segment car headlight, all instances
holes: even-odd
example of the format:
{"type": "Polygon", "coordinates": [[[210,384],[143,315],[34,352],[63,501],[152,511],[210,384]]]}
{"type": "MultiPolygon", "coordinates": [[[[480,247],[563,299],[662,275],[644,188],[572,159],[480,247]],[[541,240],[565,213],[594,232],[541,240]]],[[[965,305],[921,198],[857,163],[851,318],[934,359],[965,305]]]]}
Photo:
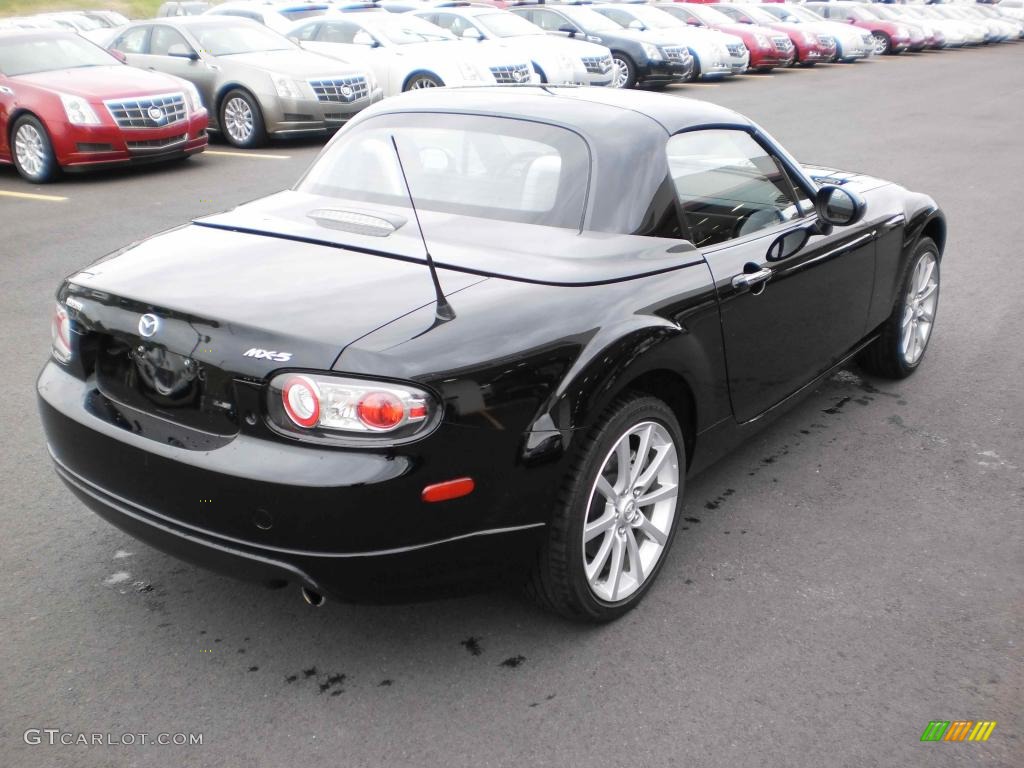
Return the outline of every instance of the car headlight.
{"type": "Polygon", "coordinates": [[[406,438],[424,432],[441,417],[441,405],[429,392],[410,385],[350,378],[329,374],[291,372],[280,374],[271,380],[268,390],[268,415],[275,426],[296,436],[305,435],[329,439],[347,436],[406,438]]]}
{"type": "Polygon", "coordinates": [[[767,47],[771,44],[767,36],[759,32],[754,33],[755,40],[758,45],[762,47],[767,47]]]}
{"type": "Polygon", "coordinates": [[[465,61],[459,61],[458,65],[461,76],[466,80],[471,81],[476,81],[481,80],[480,72],[475,66],[465,61]]]}
{"type": "Polygon", "coordinates": [[[61,100],[68,120],[72,125],[98,125],[101,121],[87,100],[81,97],[72,95],[59,94],[61,100]]]}
{"type": "Polygon", "coordinates": [[[272,75],[272,79],[276,90],[279,97],[290,99],[302,99],[304,95],[298,82],[291,78],[281,75],[272,75]]]}
{"type": "Polygon", "coordinates": [[[199,93],[195,85],[188,81],[182,81],[188,107],[190,113],[197,112],[204,107],[199,93]]]}
{"type": "Polygon", "coordinates": [[[660,50],[654,45],[647,43],[641,43],[642,50],[647,57],[652,60],[660,60],[664,58],[660,50]]]}

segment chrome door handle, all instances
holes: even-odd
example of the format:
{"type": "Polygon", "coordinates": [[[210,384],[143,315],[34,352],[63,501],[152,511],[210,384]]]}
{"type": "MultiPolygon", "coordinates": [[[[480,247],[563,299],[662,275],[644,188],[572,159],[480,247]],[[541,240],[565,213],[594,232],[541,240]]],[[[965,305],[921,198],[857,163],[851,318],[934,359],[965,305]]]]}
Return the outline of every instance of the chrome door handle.
{"type": "Polygon", "coordinates": [[[769,268],[762,268],[755,272],[751,273],[744,273],[734,276],[732,280],[732,286],[736,289],[748,289],[766,282],[772,277],[773,271],[769,268]]]}
{"type": "Polygon", "coordinates": [[[0,94],[3,94],[13,96],[15,91],[5,86],[0,86],[0,94]]]}

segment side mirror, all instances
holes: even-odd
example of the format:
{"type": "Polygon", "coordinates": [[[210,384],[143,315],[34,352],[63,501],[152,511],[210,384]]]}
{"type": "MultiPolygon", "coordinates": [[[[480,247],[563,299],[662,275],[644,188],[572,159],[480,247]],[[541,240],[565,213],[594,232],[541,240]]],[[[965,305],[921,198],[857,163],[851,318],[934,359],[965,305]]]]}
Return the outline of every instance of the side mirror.
{"type": "Polygon", "coordinates": [[[471,40],[476,40],[478,41],[484,39],[480,31],[474,27],[467,27],[461,34],[461,38],[471,40]]]}
{"type": "Polygon", "coordinates": [[[700,22],[696,19],[692,18],[688,18],[686,21],[687,25],[697,27],[702,26],[700,22]]]}
{"type": "Polygon", "coordinates": [[[641,31],[646,30],[646,26],[642,22],[638,20],[632,20],[628,25],[628,29],[636,30],[641,31]]]}
{"type": "Polygon", "coordinates": [[[125,54],[121,51],[117,49],[112,48],[108,49],[108,53],[123,64],[127,64],[127,58],[125,54]]]}
{"type": "Polygon", "coordinates": [[[373,48],[377,46],[377,41],[368,33],[364,31],[360,31],[355,33],[352,39],[353,44],[365,46],[373,48]]]}
{"type": "Polygon", "coordinates": [[[192,50],[185,45],[180,43],[171,45],[168,49],[167,55],[172,57],[183,58],[193,61],[197,61],[199,58],[199,54],[192,50]]]}
{"type": "Polygon", "coordinates": [[[863,198],[859,195],[842,187],[831,185],[826,185],[819,188],[815,197],[815,209],[820,220],[826,223],[838,226],[847,226],[858,222],[864,215],[866,208],[866,204],[863,198]]]}
{"type": "Polygon", "coordinates": [[[783,260],[797,253],[806,245],[812,234],[808,228],[796,229],[779,236],[770,246],[765,259],[770,262],[775,262],[783,260]]]}
{"type": "Polygon", "coordinates": [[[573,27],[566,25],[560,27],[557,31],[561,33],[567,34],[571,37],[573,37],[577,34],[578,30],[573,27]]]}

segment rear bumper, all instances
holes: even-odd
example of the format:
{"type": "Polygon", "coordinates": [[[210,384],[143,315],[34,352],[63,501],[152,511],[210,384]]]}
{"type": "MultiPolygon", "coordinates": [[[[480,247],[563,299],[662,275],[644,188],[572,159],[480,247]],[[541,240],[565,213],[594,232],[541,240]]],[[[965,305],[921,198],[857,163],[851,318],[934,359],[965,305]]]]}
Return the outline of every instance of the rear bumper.
{"type": "Polygon", "coordinates": [[[410,451],[345,450],[263,439],[243,433],[198,445],[190,441],[194,431],[108,400],[97,391],[94,383],[77,378],[52,361],[44,367],[37,385],[39,408],[47,444],[59,476],[90,509],[132,535],[175,556],[224,573],[262,581],[296,581],[322,593],[353,601],[430,596],[442,588],[493,575],[519,573],[534,554],[543,526],[542,499],[551,497],[548,470],[527,477],[519,467],[498,467],[494,457],[506,449],[491,432],[444,424],[410,451]],[[423,487],[454,476],[473,476],[478,488],[469,496],[431,505],[420,498],[423,487]]]}

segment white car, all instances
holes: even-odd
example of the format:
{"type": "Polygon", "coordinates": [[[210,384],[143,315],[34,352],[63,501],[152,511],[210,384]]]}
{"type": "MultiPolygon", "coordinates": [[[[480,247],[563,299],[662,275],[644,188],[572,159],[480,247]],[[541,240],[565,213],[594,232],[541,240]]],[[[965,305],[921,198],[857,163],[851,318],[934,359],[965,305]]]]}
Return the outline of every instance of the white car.
{"type": "Polygon", "coordinates": [[[419,88],[467,85],[519,84],[539,81],[526,57],[509,49],[484,43],[478,44],[461,41],[449,32],[411,14],[393,14],[378,10],[335,13],[298,23],[287,32],[288,36],[304,48],[319,54],[342,60],[373,72],[382,86],[385,96],[419,88]]]}
{"type": "Polygon", "coordinates": [[[636,4],[600,4],[592,6],[593,10],[618,23],[621,27],[651,33],[686,46],[694,57],[694,74],[692,79],[728,76],[745,72],[749,64],[749,51],[741,38],[711,29],[690,26],[682,20],[655,7],[636,4]]]}
{"type": "Polygon", "coordinates": [[[82,13],[72,12],[56,13],[39,14],[35,18],[52,22],[65,29],[73,31],[95,43],[101,44],[109,38],[110,28],[107,24],[97,19],[89,17],[82,13]]]}
{"type": "Polygon", "coordinates": [[[606,86],[611,83],[614,66],[610,50],[604,46],[584,41],[550,36],[542,29],[521,17],[506,11],[492,7],[467,6],[463,7],[441,7],[415,12],[415,15],[443,28],[464,40],[488,41],[517,52],[531,61],[534,70],[544,83],[606,86]]]}
{"type": "Polygon", "coordinates": [[[236,1],[222,3],[205,10],[203,15],[231,16],[250,19],[266,26],[279,33],[285,33],[299,21],[324,14],[331,10],[331,5],[326,3],[280,2],[254,2],[236,1]]]}
{"type": "MultiPolygon", "coordinates": [[[[849,62],[873,56],[875,41],[869,31],[847,24],[830,21],[810,9],[787,3],[764,3],[757,6],[785,23],[806,24],[810,31],[835,38],[837,46],[836,60],[845,62],[849,62]]],[[[728,6],[719,6],[724,12],[728,6]]]]}

